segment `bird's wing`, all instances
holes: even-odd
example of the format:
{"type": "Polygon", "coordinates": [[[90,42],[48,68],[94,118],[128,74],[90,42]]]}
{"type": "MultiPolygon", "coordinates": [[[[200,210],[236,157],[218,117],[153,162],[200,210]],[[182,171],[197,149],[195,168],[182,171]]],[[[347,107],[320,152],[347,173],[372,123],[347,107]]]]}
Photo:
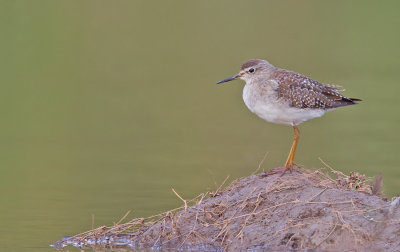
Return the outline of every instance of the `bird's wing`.
{"type": "Polygon", "coordinates": [[[360,99],[348,98],[337,92],[343,90],[339,87],[334,85],[323,84],[298,73],[282,69],[278,69],[274,74],[273,79],[277,80],[278,84],[277,90],[279,99],[287,100],[292,107],[300,108],[321,109],[328,109],[354,104],[360,99]]]}

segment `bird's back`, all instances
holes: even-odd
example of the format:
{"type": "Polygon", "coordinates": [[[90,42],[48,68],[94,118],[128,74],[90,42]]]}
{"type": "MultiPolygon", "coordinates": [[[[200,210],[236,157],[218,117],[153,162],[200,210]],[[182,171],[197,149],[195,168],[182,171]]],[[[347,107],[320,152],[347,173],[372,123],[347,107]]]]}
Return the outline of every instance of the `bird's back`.
{"type": "Polygon", "coordinates": [[[312,109],[333,109],[338,107],[356,104],[356,101],[360,101],[360,99],[352,98],[347,98],[338,92],[344,90],[334,85],[323,84],[316,81],[301,74],[287,70],[277,68],[270,78],[275,80],[278,83],[277,92],[278,99],[286,100],[292,108],[293,107],[303,109],[307,108],[312,109]]]}

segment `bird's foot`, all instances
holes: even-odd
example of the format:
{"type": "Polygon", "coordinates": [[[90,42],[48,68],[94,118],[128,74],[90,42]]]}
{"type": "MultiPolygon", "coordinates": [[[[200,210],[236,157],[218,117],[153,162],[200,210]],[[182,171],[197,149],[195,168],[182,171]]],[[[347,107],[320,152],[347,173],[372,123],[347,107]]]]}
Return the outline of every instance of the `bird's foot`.
{"type": "Polygon", "coordinates": [[[276,174],[280,174],[280,176],[282,176],[287,172],[285,171],[290,171],[291,174],[293,170],[293,167],[299,168],[300,166],[292,162],[291,164],[283,166],[284,167],[275,168],[261,175],[264,176],[268,176],[276,174]]]}
{"type": "Polygon", "coordinates": [[[285,168],[284,167],[280,167],[278,168],[274,168],[268,171],[263,173],[262,176],[267,176],[281,173],[283,172],[285,168]]]}
{"type": "Polygon", "coordinates": [[[292,173],[293,167],[300,167],[297,164],[293,163],[289,166],[285,165],[285,166],[277,168],[275,168],[267,172],[266,171],[264,175],[263,173],[263,176],[267,176],[277,174],[282,174],[279,176],[283,176],[286,172],[286,171],[290,171],[290,173],[292,173]]]}
{"type": "Polygon", "coordinates": [[[285,171],[290,171],[291,174],[293,170],[293,166],[294,167],[298,168],[301,167],[293,162],[288,162],[290,163],[286,163],[284,167],[281,169],[283,170],[280,176],[282,176],[287,172],[285,171]]]}

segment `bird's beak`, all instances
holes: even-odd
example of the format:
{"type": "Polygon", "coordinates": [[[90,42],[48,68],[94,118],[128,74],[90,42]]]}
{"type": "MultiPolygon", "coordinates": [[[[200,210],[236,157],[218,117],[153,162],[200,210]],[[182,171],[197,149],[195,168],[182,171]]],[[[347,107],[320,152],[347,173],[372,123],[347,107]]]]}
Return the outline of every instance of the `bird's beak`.
{"type": "Polygon", "coordinates": [[[226,82],[234,80],[240,77],[240,74],[238,74],[233,76],[232,76],[228,78],[222,80],[216,83],[216,84],[220,84],[226,82]]]}

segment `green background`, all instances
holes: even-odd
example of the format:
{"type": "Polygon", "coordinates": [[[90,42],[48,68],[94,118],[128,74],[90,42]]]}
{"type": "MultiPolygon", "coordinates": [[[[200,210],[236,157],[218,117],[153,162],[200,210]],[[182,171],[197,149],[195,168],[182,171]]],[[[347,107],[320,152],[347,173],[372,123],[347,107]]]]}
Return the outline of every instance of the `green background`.
{"type": "Polygon", "coordinates": [[[364,99],[360,105],[342,108],[300,125],[301,137],[296,158],[296,162],[313,169],[322,167],[318,156],[335,168],[344,172],[357,171],[371,177],[382,172],[387,198],[399,193],[398,183],[400,178],[398,145],[400,116],[399,110],[400,32],[399,1],[125,1],[1,1],[0,6],[0,114],[0,251],[55,251],[47,245],[58,239],[91,229],[94,215],[94,226],[111,225],[122,217],[129,209],[133,211],[127,218],[152,215],[178,206],[182,203],[172,192],[173,187],[186,199],[205,191],[214,189],[230,174],[230,180],[251,174],[268,151],[262,169],[266,170],[283,165],[294,135],[290,127],[267,123],[248,111],[241,98],[243,82],[237,81],[217,86],[215,82],[237,73],[241,64],[252,57],[266,59],[277,66],[302,73],[321,82],[343,85],[347,90],[344,95],[364,99]]]}

